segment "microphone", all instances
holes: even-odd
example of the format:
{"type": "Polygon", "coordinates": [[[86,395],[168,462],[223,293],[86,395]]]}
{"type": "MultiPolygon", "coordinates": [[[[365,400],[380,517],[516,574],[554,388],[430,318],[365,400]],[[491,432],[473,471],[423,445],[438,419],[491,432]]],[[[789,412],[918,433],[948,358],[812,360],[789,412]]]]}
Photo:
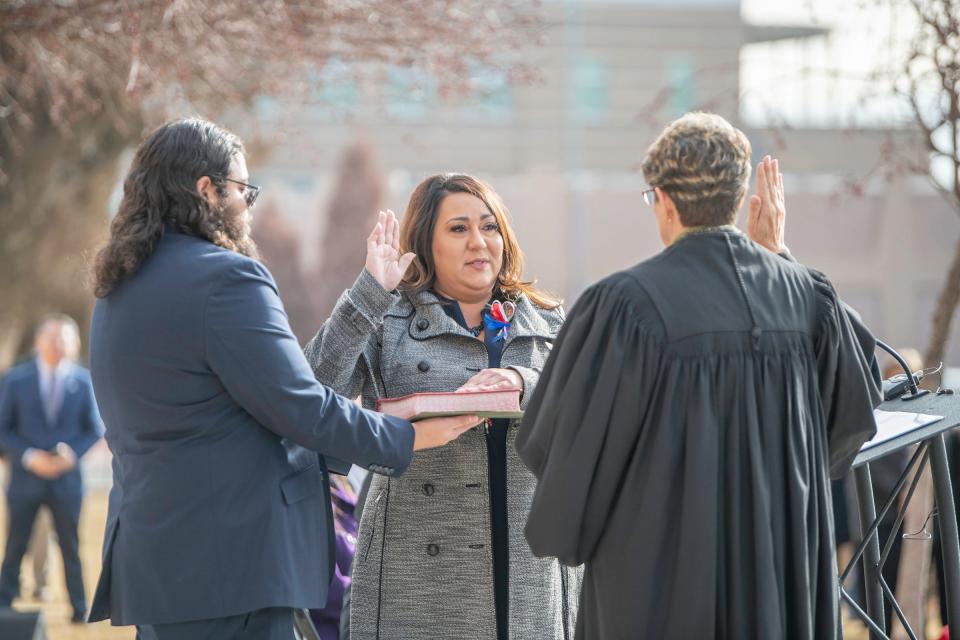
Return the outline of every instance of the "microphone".
{"type": "Polygon", "coordinates": [[[905,372],[902,381],[899,375],[883,381],[884,400],[891,400],[901,396],[901,401],[909,401],[929,394],[929,390],[921,389],[917,386],[923,376],[923,372],[913,373],[903,357],[894,349],[877,338],[876,345],[891,355],[905,372]]]}

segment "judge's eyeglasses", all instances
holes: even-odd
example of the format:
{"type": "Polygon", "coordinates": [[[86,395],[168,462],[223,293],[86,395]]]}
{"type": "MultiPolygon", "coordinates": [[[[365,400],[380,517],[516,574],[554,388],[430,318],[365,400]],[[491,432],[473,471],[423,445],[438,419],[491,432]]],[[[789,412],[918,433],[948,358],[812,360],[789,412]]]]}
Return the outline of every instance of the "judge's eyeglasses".
{"type": "Polygon", "coordinates": [[[656,199],[655,186],[654,188],[650,188],[641,192],[644,201],[648,206],[652,206],[656,199]]]}

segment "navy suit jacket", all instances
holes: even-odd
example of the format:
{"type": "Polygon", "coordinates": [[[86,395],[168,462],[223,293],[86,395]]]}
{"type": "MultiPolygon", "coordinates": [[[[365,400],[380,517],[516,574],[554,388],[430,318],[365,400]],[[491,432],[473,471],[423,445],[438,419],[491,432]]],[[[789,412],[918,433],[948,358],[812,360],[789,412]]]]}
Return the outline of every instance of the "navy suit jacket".
{"type": "Polygon", "coordinates": [[[68,444],[80,459],[98,439],[102,431],[102,425],[95,401],[89,371],[75,364],[67,364],[63,380],[63,400],[57,416],[51,424],[45,412],[39,384],[39,366],[33,358],[10,369],[0,386],[0,447],[10,455],[11,476],[8,490],[11,496],[43,493],[51,484],[57,492],[82,492],[82,479],[79,466],[54,480],[46,480],[24,469],[21,463],[22,456],[28,448],[52,451],[60,441],[68,444]]]}
{"type": "Polygon", "coordinates": [[[266,607],[323,608],[333,569],[333,528],[325,456],[333,456],[391,476],[403,472],[411,461],[414,431],[408,422],[363,409],[317,382],[291,330],[272,276],[260,263],[197,238],[167,230],[139,271],[95,304],[91,332],[91,372],[113,459],[113,481],[104,544],[103,568],[91,608],[91,621],[112,618],[113,624],[159,624],[231,616],[266,607]]]}

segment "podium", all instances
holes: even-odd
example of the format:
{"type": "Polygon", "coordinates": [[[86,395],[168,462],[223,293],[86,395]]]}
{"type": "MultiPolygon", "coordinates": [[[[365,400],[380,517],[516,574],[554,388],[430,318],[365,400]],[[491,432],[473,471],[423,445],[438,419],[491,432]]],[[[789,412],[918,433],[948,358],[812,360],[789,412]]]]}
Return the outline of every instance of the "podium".
{"type": "Polygon", "coordinates": [[[895,536],[899,535],[907,507],[927,463],[931,468],[945,582],[947,622],[953,629],[960,629],[960,542],[945,441],[946,432],[960,425],[960,397],[953,395],[929,395],[909,401],[891,400],[878,407],[882,411],[919,413],[943,416],[942,420],[903,433],[886,441],[862,449],[853,462],[853,466],[863,537],[840,577],[841,602],[846,601],[869,628],[871,639],[889,639],[885,625],[884,605],[886,600],[913,640],[918,637],[908,624],[890,586],[882,579],[881,568],[887,559],[895,536]],[[870,471],[870,462],[912,445],[919,445],[898,480],[894,490],[877,513],[873,493],[870,471]],[[862,561],[866,610],[860,607],[842,586],[857,564],[862,561]],[[897,517],[889,540],[879,540],[878,530],[881,520],[897,503],[902,490],[909,480],[910,484],[904,501],[897,509],[897,517]]]}

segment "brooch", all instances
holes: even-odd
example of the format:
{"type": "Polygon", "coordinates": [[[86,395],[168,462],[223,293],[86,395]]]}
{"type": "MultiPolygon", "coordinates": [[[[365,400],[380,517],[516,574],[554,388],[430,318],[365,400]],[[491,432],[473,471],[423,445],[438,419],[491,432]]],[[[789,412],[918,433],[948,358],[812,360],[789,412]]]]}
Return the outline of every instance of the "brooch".
{"type": "Polygon", "coordinates": [[[508,337],[509,331],[516,309],[515,304],[509,301],[505,302],[495,300],[487,305],[483,315],[484,325],[486,330],[490,335],[494,335],[493,341],[500,341],[504,340],[508,337]]]}

